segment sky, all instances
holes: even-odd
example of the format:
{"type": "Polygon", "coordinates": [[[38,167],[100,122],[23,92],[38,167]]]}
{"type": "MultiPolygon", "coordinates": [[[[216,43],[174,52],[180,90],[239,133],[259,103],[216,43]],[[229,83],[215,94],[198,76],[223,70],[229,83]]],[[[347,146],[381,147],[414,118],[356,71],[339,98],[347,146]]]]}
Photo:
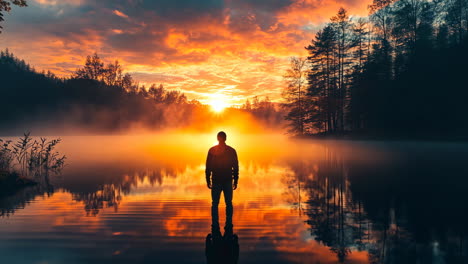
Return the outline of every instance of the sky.
{"type": "Polygon", "coordinates": [[[353,16],[366,16],[369,0],[153,0],[28,0],[28,7],[15,7],[5,16],[4,29],[0,36],[0,50],[7,48],[17,56],[25,60],[38,70],[49,70],[60,76],[68,76],[85,62],[86,56],[97,52],[107,63],[118,59],[140,84],[163,84],[166,88],[182,90],[189,99],[196,99],[204,103],[219,99],[230,105],[243,104],[247,98],[268,96],[272,101],[281,101],[281,92],[285,85],[283,76],[292,56],[307,56],[304,47],[308,45],[316,33],[342,6],[353,16]]]}

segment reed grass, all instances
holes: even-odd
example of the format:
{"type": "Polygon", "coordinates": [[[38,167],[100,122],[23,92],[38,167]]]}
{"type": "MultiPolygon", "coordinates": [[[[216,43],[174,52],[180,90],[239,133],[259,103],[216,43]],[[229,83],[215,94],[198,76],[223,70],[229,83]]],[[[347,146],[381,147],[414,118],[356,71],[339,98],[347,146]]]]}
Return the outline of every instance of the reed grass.
{"type": "Polygon", "coordinates": [[[38,139],[33,139],[30,135],[30,133],[24,133],[24,135],[15,142],[11,140],[6,140],[0,139],[0,170],[3,174],[16,172],[20,175],[24,177],[47,174],[50,172],[59,173],[65,165],[66,155],[60,155],[55,149],[57,145],[61,142],[61,138],[49,140],[42,137],[38,139]]]}

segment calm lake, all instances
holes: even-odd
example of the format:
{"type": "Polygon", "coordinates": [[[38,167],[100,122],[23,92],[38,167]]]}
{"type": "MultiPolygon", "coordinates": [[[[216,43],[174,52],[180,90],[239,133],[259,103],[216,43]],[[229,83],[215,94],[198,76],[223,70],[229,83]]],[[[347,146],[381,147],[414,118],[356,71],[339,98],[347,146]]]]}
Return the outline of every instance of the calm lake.
{"type": "MultiPolygon", "coordinates": [[[[453,143],[401,142],[377,142],[288,140],[282,135],[238,135],[228,132],[227,144],[237,149],[240,165],[239,187],[234,193],[234,232],[238,238],[240,263],[468,263],[468,144],[453,143]]],[[[207,236],[211,231],[211,197],[204,178],[204,164],[208,148],[216,144],[216,134],[203,134],[63,137],[58,149],[68,157],[67,165],[61,174],[38,178],[39,185],[24,189],[13,195],[0,199],[0,263],[6,263],[206,263],[205,249],[207,236]]],[[[220,205],[220,224],[225,222],[224,202],[222,198],[220,205]]]]}

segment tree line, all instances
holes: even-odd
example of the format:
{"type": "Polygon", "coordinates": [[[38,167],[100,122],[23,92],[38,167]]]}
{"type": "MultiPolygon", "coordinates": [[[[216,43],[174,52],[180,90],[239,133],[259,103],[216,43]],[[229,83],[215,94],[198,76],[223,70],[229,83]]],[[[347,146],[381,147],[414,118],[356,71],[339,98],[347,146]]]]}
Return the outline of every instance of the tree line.
{"type": "Polygon", "coordinates": [[[314,39],[305,48],[308,54],[307,58],[292,58],[290,67],[284,76],[287,83],[283,96],[286,100],[288,109],[289,132],[299,135],[310,134],[337,134],[380,135],[400,137],[463,137],[468,131],[468,117],[464,106],[468,91],[464,79],[464,74],[468,69],[468,43],[467,39],[468,25],[468,1],[464,0],[432,1],[426,0],[374,0],[369,7],[369,17],[351,17],[345,9],[341,8],[322,29],[318,31],[314,39]]]}
{"type": "Polygon", "coordinates": [[[262,98],[258,96],[254,96],[246,99],[245,103],[240,106],[241,110],[249,113],[258,120],[262,120],[263,125],[271,127],[279,127],[284,128],[284,117],[283,119],[285,113],[283,105],[278,103],[272,102],[268,96],[265,96],[262,98]]]}
{"type": "Polygon", "coordinates": [[[162,84],[157,85],[153,84],[148,88],[144,85],[140,85],[137,81],[136,82],[130,73],[123,73],[123,69],[118,60],[115,61],[106,65],[96,52],[94,55],[87,57],[84,67],[77,69],[71,78],[75,79],[94,80],[98,82],[102,85],[118,88],[120,90],[132,95],[138,95],[143,98],[149,99],[156,103],[174,104],[172,103],[183,104],[189,103],[194,104],[200,104],[197,100],[188,101],[184,93],[177,90],[166,90],[162,84]]]}
{"type": "Polygon", "coordinates": [[[151,84],[148,88],[135,80],[131,74],[125,72],[122,65],[117,61],[106,63],[96,53],[87,57],[84,64],[75,71],[68,77],[57,77],[54,73],[47,71],[38,72],[31,66],[6,50],[0,52],[0,93],[2,102],[0,106],[0,132],[10,134],[16,134],[32,130],[41,132],[100,133],[124,131],[134,128],[141,128],[155,130],[166,128],[192,128],[196,130],[205,131],[226,121],[228,116],[231,123],[238,119],[245,114],[251,116],[256,124],[268,128],[275,128],[282,120],[283,111],[274,105],[269,99],[260,101],[254,98],[254,103],[245,108],[238,109],[230,108],[220,115],[210,110],[209,106],[203,104],[196,100],[189,100],[185,94],[179,90],[166,89],[162,84],[151,84]]]}
{"type": "Polygon", "coordinates": [[[105,131],[123,129],[139,124],[155,128],[171,124],[172,111],[176,108],[179,113],[186,116],[192,115],[200,103],[194,100],[189,101],[183,93],[177,90],[169,90],[160,85],[153,84],[148,88],[140,84],[128,73],[124,73],[123,68],[118,61],[106,65],[100,57],[96,54],[87,57],[85,64],[74,72],[69,78],[59,78],[50,71],[38,72],[23,60],[19,59],[7,50],[0,52],[0,70],[1,82],[0,91],[2,102],[0,106],[0,127],[3,131],[20,130],[15,132],[25,131],[37,126],[63,128],[59,126],[81,126],[92,131],[105,131]]]}

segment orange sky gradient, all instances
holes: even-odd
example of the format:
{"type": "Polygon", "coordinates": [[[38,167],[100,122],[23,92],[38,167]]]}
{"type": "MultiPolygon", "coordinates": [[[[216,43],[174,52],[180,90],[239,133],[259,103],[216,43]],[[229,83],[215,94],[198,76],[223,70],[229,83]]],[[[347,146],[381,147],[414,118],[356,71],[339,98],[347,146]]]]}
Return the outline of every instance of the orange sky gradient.
{"type": "Polygon", "coordinates": [[[191,99],[199,99],[203,104],[215,100],[222,100],[231,105],[242,104],[248,98],[255,96],[268,96],[274,101],[281,101],[281,91],[284,87],[283,75],[291,56],[306,56],[305,49],[317,30],[335,14],[339,7],[346,8],[351,16],[366,16],[369,0],[212,0],[202,1],[188,0],[174,1],[164,0],[154,1],[138,0],[102,1],[80,0],[30,0],[27,8],[14,7],[11,13],[5,16],[4,30],[0,37],[0,49],[8,48],[17,56],[27,61],[38,70],[49,70],[61,76],[68,76],[85,61],[86,56],[96,52],[108,62],[118,59],[140,84],[161,83],[167,88],[181,90],[191,99]]]}

